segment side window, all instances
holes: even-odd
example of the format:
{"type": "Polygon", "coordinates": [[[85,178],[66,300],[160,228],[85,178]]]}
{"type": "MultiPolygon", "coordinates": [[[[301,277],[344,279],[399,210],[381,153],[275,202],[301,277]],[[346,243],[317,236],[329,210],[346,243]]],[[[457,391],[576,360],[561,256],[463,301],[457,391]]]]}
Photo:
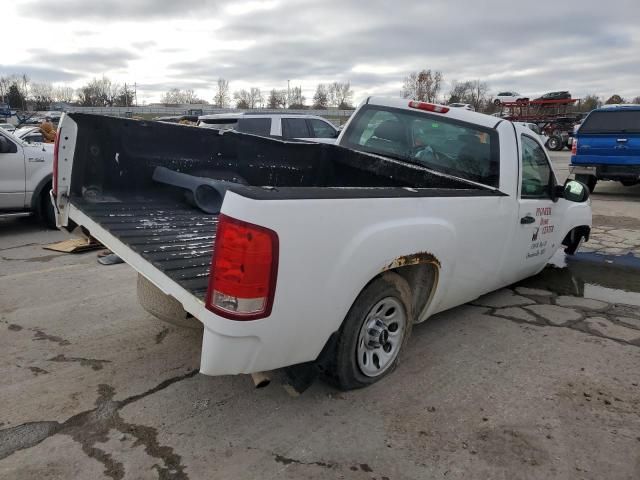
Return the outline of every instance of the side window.
{"type": "Polygon", "coordinates": [[[550,189],[552,177],[552,171],[543,149],[534,139],[522,134],[522,180],[521,197],[526,198],[550,198],[550,189]]]}
{"type": "Polygon", "coordinates": [[[0,135],[0,153],[17,153],[17,145],[12,141],[2,135],[0,135]]]}
{"type": "Polygon", "coordinates": [[[314,138],[336,138],[337,134],[336,130],[327,123],[321,120],[317,119],[309,119],[309,121],[314,138]]]}
{"type": "Polygon", "coordinates": [[[304,138],[310,138],[311,136],[307,127],[306,120],[303,118],[282,118],[283,133],[283,137],[287,139],[304,138]]]}
{"type": "Polygon", "coordinates": [[[271,118],[241,118],[238,122],[237,130],[240,132],[263,136],[269,136],[271,128],[271,118]]]}

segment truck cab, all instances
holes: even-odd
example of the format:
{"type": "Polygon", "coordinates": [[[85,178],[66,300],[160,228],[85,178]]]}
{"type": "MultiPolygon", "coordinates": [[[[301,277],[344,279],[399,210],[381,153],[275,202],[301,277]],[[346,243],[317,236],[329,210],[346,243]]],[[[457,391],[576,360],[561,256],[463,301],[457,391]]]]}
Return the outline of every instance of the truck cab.
{"type": "Polygon", "coordinates": [[[50,227],[55,228],[55,216],[49,194],[51,188],[54,144],[29,143],[5,131],[0,128],[0,217],[37,214],[50,227]]]}

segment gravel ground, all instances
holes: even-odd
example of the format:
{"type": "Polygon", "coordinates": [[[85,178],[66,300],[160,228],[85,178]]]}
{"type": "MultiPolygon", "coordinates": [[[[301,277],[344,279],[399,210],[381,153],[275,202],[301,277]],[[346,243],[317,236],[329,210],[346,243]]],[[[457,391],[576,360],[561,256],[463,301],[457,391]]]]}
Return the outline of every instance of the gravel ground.
{"type": "MultiPolygon", "coordinates": [[[[416,328],[398,370],[384,381],[363,390],[341,393],[318,381],[300,397],[292,397],[275,381],[265,389],[255,390],[247,376],[208,377],[197,374],[201,333],[167,326],[154,320],[136,303],[135,273],[126,265],[98,266],[95,253],[64,255],[41,249],[42,245],[65,238],[64,233],[43,230],[31,219],[0,222],[0,479],[199,479],[203,478],[282,479],[422,479],[426,478],[503,479],[640,479],[640,266],[632,261],[617,265],[627,252],[638,254],[640,222],[640,190],[607,183],[600,184],[593,198],[595,228],[592,239],[573,261],[559,256],[542,274],[437,316],[416,328]]],[[[565,171],[568,153],[552,155],[561,177],[565,171]]]]}

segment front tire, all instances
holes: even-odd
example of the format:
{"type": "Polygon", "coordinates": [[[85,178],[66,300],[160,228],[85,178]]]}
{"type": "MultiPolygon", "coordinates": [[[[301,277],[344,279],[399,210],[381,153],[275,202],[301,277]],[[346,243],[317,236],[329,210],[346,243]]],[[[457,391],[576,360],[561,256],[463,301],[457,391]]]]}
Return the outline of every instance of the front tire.
{"type": "Polygon", "coordinates": [[[411,304],[411,292],[408,283],[399,274],[388,272],[374,280],[361,292],[349,311],[339,332],[337,342],[331,353],[331,359],[328,363],[328,379],[340,389],[347,390],[364,387],[379,381],[394,370],[398,362],[401,349],[406,344],[412,329],[413,315],[411,304]]]}

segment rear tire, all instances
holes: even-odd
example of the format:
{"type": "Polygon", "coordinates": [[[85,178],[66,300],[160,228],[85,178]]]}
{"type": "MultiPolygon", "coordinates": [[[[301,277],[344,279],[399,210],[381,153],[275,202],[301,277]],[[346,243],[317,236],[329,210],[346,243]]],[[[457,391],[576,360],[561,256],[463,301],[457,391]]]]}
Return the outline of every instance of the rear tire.
{"type": "Polygon", "coordinates": [[[596,186],[597,182],[597,177],[596,177],[592,175],[581,174],[577,174],[575,177],[576,180],[586,185],[591,193],[593,192],[596,186]]]}
{"type": "Polygon", "coordinates": [[[550,150],[555,151],[561,150],[563,147],[562,140],[557,136],[551,136],[547,142],[547,146],[550,150]]]}
{"type": "Polygon", "coordinates": [[[638,181],[634,180],[624,180],[620,182],[623,186],[628,187],[633,186],[639,183],[638,181]]]}
{"type": "Polygon", "coordinates": [[[145,310],[160,320],[167,323],[184,328],[198,329],[202,328],[202,323],[187,313],[176,299],[162,291],[142,275],[138,273],[137,288],[137,294],[139,302],[145,310]]]}
{"type": "Polygon", "coordinates": [[[50,197],[49,193],[51,185],[46,186],[40,195],[39,204],[38,209],[39,207],[38,213],[41,220],[46,226],[48,228],[53,229],[57,229],[56,222],[55,209],[50,197]]]}
{"type": "Polygon", "coordinates": [[[498,99],[497,99],[493,101],[494,105],[498,106],[501,105],[501,101],[498,99]]]}
{"type": "Polygon", "coordinates": [[[405,279],[393,272],[387,272],[374,280],[361,292],[349,311],[338,333],[337,342],[328,354],[329,358],[325,360],[327,380],[342,390],[361,388],[377,382],[393,371],[397,365],[402,347],[406,344],[411,332],[413,317],[410,287],[405,279]]]}

